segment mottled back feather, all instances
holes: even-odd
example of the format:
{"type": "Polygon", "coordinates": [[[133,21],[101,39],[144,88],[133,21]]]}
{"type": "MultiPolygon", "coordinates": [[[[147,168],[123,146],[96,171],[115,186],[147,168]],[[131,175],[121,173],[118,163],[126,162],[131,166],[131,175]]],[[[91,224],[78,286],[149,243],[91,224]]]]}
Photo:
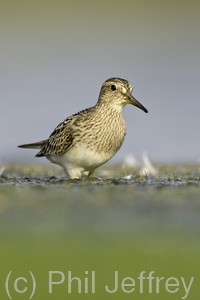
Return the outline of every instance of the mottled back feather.
{"type": "Polygon", "coordinates": [[[63,154],[70,149],[73,145],[74,138],[73,129],[73,124],[80,119],[84,119],[87,115],[87,111],[93,109],[93,107],[91,107],[74,114],[70,117],[65,119],[63,122],[59,123],[57,127],[54,130],[46,141],[43,147],[40,151],[40,152],[36,154],[36,157],[48,156],[53,155],[59,155],[63,154]]]}

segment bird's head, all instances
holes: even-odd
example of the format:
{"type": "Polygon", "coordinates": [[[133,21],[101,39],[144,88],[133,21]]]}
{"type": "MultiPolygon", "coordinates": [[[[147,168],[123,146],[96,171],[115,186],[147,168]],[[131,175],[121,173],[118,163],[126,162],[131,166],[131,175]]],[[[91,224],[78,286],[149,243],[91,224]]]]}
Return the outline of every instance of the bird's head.
{"type": "Polygon", "coordinates": [[[141,103],[134,98],[131,94],[133,87],[127,80],[119,78],[110,78],[104,82],[101,88],[98,101],[99,104],[103,104],[118,108],[122,108],[127,104],[131,104],[141,109],[145,112],[147,113],[148,111],[141,103]]]}

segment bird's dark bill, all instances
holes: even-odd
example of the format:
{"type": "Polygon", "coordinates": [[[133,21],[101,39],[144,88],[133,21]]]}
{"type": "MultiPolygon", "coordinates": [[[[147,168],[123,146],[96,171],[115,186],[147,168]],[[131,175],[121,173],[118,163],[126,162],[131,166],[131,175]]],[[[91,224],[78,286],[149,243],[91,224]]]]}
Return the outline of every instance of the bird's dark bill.
{"type": "Polygon", "coordinates": [[[139,108],[145,112],[146,113],[148,113],[148,110],[137,100],[131,95],[130,96],[129,101],[130,99],[130,104],[131,104],[139,108]]]}

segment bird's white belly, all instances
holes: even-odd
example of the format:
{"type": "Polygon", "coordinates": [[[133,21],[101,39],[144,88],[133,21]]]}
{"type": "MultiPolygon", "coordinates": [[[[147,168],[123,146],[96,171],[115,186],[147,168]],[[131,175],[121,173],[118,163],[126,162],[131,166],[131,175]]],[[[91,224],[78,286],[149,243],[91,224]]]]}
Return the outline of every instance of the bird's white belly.
{"type": "Polygon", "coordinates": [[[77,178],[81,176],[84,172],[89,172],[95,169],[109,160],[115,153],[102,153],[100,154],[96,152],[94,152],[88,149],[83,146],[74,146],[65,153],[61,155],[47,157],[50,161],[61,166],[64,169],[66,174],[71,178],[77,178]]]}

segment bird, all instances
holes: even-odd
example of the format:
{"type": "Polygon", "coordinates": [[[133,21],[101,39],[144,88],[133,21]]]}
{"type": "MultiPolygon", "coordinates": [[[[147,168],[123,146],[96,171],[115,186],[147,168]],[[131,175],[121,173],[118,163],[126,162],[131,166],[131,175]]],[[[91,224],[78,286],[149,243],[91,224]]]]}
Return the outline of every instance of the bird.
{"type": "Polygon", "coordinates": [[[56,127],[51,134],[48,139],[33,143],[18,145],[19,148],[41,149],[34,157],[45,157],[51,162],[61,166],[69,179],[79,179],[85,176],[92,179],[95,169],[109,161],[118,151],[122,145],[126,134],[126,124],[123,115],[123,107],[128,104],[133,105],[147,113],[149,112],[143,105],[132,96],[133,85],[126,80],[121,78],[114,77],[106,80],[101,87],[97,103],[93,106],[80,111],[67,118],[56,127]]]}

